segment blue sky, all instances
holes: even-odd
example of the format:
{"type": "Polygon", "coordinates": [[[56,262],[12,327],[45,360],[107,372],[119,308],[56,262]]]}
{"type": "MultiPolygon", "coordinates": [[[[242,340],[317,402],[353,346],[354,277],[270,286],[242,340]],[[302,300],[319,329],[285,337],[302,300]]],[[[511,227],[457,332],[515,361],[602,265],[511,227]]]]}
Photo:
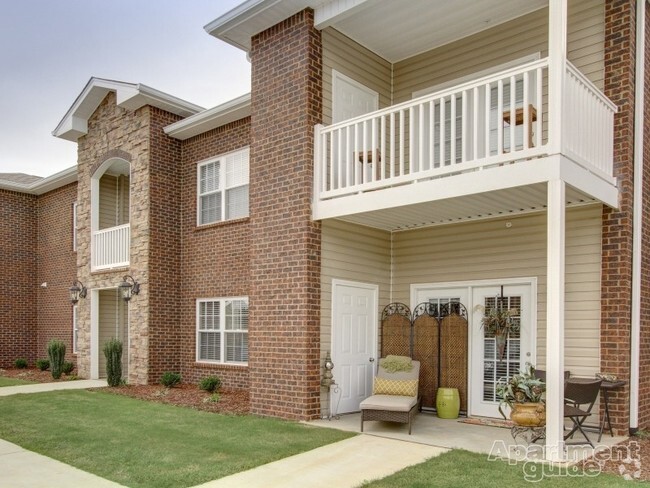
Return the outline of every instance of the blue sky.
{"type": "Polygon", "coordinates": [[[0,172],[20,172],[46,176],[76,164],[76,144],[53,137],[51,133],[88,81],[93,76],[134,83],[141,83],[208,108],[250,91],[250,67],[243,52],[208,35],[202,27],[242,2],[237,0],[0,0],[0,161],[0,172]]]}

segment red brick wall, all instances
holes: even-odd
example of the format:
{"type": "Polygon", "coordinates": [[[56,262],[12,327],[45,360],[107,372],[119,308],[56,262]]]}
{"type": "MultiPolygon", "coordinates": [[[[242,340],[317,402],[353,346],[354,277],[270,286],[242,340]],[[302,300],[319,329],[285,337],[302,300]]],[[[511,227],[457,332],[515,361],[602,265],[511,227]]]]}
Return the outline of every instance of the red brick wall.
{"type": "Polygon", "coordinates": [[[250,145],[250,119],[246,118],[189,139],[183,143],[181,175],[182,187],[181,212],[182,246],[182,264],[181,281],[183,285],[180,305],[181,315],[179,331],[181,335],[180,344],[181,373],[185,382],[198,382],[200,378],[211,375],[219,376],[226,387],[249,388],[249,368],[244,366],[196,363],[196,300],[200,298],[215,298],[250,295],[250,259],[251,239],[249,218],[197,227],[197,163],[250,145]]]}
{"type": "MultiPolygon", "coordinates": [[[[632,238],[633,186],[634,82],[635,22],[635,2],[628,0],[607,0],[605,8],[605,94],[620,108],[615,117],[614,164],[614,175],[618,178],[620,195],[618,211],[605,207],[603,211],[602,272],[601,329],[601,371],[612,373],[629,382],[630,347],[632,238]]],[[[613,426],[618,433],[627,433],[629,426],[629,390],[627,386],[611,395],[610,410],[613,426]]]]}
{"type": "Polygon", "coordinates": [[[181,364],[179,356],[181,335],[179,326],[180,320],[179,297],[181,248],[180,209],[181,185],[180,176],[181,142],[168,136],[163,131],[164,127],[180,119],[180,117],[150,106],[149,138],[150,143],[149,166],[149,230],[150,234],[149,259],[149,383],[158,383],[163,373],[167,371],[179,372],[181,364]]]}
{"type": "Polygon", "coordinates": [[[250,55],[252,64],[251,173],[250,204],[252,241],[250,311],[250,353],[251,409],[257,414],[298,419],[315,419],[320,413],[319,359],[320,275],[320,225],[310,219],[313,178],[313,126],[322,120],[322,53],[320,32],[313,28],[313,11],[306,10],[253,37],[250,55]]]}
{"type": "Polygon", "coordinates": [[[72,305],[69,300],[68,289],[77,277],[76,254],[73,250],[73,203],[77,198],[77,182],[38,196],[37,205],[38,224],[37,251],[37,284],[47,282],[47,288],[38,288],[37,301],[38,316],[37,320],[36,353],[37,358],[47,358],[46,346],[50,339],[62,340],[66,345],[66,360],[72,361],[76,360],[73,349],[72,305]]]}
{"type": "Polygon", "coordinates": [[[0,190],[0,259],[2,263],[2,278],[0,284],[0,367],[11,367],[17,358],[26,358],[31,364],[35,360],[36,314],[36,302],[40,284],[37,279],[36,258],[37,215],[36,198],[30,195],[0,190]]]}
{"type": "Polygon", "coordinates": [[[650,47],[650,6],[646,3],[645,71],[644,146],[644,160],[643,181],[644,185],[642,242],[643,254],[642,262],[641,305],[641,330],[640,363],[639,416],[639,428],[650,429],[650,47]]]}

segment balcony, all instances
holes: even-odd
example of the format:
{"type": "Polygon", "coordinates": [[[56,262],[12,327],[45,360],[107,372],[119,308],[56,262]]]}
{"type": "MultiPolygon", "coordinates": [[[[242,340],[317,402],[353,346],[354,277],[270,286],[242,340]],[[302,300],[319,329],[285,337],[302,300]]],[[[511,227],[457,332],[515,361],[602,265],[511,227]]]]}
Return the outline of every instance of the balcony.
{"type": "Polygon", "coordinates": [[[108,228],[93,232],[92,239],[92,270],[101,270],[125,266],[129,266],[130,238],[130,224],[126,224],[108,228]]]}
{"type": "Polygon", "coordinates": [[[314,219],[339,218],[393,230],[400,229],[399,220],[407,227],[517,212],[543,209],[546,202],[545,182],[559,177],[568,182],[567,204],[581,204],[599,200],[615,206],[617,196],[613,171],[613,120],[616,108],[591,82],[566,60],[562,93],[563,105],[560,143],[554,139],[548,94],[549,62],[547,58],[534,61],[333,125],[315,127],[314,219]]]}

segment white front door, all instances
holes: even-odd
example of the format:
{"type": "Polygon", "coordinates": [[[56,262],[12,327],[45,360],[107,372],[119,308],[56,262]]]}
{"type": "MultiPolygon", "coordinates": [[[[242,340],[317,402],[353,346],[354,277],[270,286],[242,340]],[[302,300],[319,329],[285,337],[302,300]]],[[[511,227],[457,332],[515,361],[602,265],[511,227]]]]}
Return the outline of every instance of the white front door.
{"type": "Polygon", "coordinates": [[[332,411],[338,413],[345,413],[359,411],[359,403],[372,394],[372,388],[377,345],[377,327],[378,289],[377,285],[332,280],[332,360],[334,364],[333,375],[339,389],[338,394],[332,394],[330,399],[332,411]]]}
{"type": "Polygon", "coordinates": [[[481,286],[472,288],[472,302],[475,307],[471,311],[471,336],[472,350],[470,360],[470,415],[500,417],[498,410],[499,401],[496,396],[495,389],[496,382],[502,378],[508,378],[517,373],[528,362],[535,362],[534,341],[534,311],[530,284],[512,284],[503,286],[502,307],[518,310],[515,318],[520,324],[520,331],[509,336],[503,357],[499,353],[494,336],[487,333],[481,325],[481,320],[484,314],[483,309],[477,305],[487,308],[494,307],[497,299],[502,290],[500,286],[481,286]]]}

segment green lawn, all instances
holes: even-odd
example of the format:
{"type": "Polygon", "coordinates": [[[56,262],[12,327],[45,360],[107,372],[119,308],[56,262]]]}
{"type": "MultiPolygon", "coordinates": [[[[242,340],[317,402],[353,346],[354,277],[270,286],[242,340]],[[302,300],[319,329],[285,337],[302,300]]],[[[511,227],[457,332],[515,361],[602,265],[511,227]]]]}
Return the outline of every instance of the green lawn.
{"type": "Polygon", "coordinates": [[[70,390],[0,398],[0,437],[21,446],[130,487],[187,487],[215,479],[350,437],[352,434],[335,430],[307,426],[298,423],[250,416],[228,416],[137,400],[117,395],[81,390],[70,390]]]}
{"type": "Polygon", "coordinates": [[[575,472],[570,473],[554,471],[552,476],[546,476],[539,482],[542,471],[547,475],[549,467],[536,463],[510,465],[504,461],[488,461],[486,455],[460,450],[453,450],[420,464],[405,469],[383,479],[363,484],[364,488],[453,488],[460,487],[477,488],[543,486],[548,487],[580,487],[599,488],[632,487],[636,484],[614,475],[600,474],[588,477],[575,472]]]}
{"type": "Polygon", "coordinates": [[[34,384],[34,382],[19,379],[4,377],[0,377],[0,387],[11,386],[23,385],[30,384],[34,384]]]}

